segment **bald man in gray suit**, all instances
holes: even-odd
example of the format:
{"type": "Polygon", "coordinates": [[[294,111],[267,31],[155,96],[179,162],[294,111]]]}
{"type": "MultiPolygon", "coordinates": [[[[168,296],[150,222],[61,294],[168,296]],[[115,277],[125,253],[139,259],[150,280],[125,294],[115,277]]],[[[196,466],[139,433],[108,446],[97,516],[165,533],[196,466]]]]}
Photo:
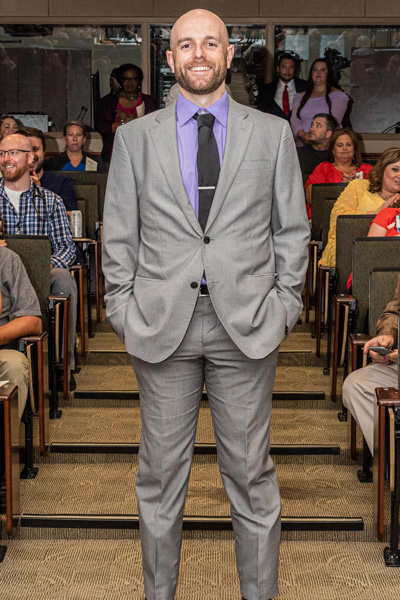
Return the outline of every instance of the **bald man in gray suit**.
{"type": "Polygon", "coordinates": [[[273,388],[279,343],[297,321],[302,308],[301,293],[306,272],[309,235],[301,176],[289,123],[238,104],[226,95],[224,79],[233,56],[225,25],[216,15],[204,10],[192,10],[177,21],[173,29],[167,58],[181,91],[175,104],[117,129],[104,211],[104,265],[107,311],[111,323],[130,353],[139,384],[142,423],[137,488],[146,600],[173,600],[179,571],[183,510],[189,477],[200,401],[205,382],[214,426],[220,471],[229,498],[236,543],[236,555],[242,594],[248,600],[268,600],[277,594],[280,529],[280,494],[270,454],[269,429],[273,388]],[[217,145],[221,169],[204,230],[198,219],[199,197],[196,162],[198,114],[213,114],[213,134],[217,145]]]}

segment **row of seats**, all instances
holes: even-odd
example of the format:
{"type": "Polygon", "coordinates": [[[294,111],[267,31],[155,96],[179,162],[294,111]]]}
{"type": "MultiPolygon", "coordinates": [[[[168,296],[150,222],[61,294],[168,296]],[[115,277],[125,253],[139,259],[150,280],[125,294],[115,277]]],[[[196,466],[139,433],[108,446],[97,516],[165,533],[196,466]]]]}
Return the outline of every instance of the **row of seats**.
{"type": "MultiPolygon", "coordinates": [[[[347,362],[347,334],[352,333],[355,358],[360,354],[359,348],[361,339],[357,333],[363,333],[365,320],[368,310],[368,302],[371,276],[376,273],[381,264],[388,268],[388,256],[393,257],[393,267],[397,266],[397,246],[393,247],[395,251],[388,251],[388,243],[400,244],[399,238],[365,238],[369,227],[371,216],[365,215],[346,215],[338,217],[337,232],[337,268],[317,268],[319,258],[327,239],[330,213],[333,205],[343,188],[343,184],[323,184],[313,186],[312,213],[312,241],[310,245],[310,266],[306,291],[307,319],[310,311],[310,297],[316,293],[316,315],[317,353],[319,353],[322,328],[326,328],[329,336],[333,336],[333,356],[331,361],[328,354],[327,373],[332,368],[332,401],[336,398],[337,370],[339,365],[347,362]],[[349,273],[353,271],[353,296],[344,295],[349,273]],[[335,308],[335,327],[333,330],[332,304],[335,308]]],[[[101,243],[92,245],[91,240],[100,233],[107,174],[84,172],[69,174],[74,182],[80,208],[88,237],[83,240],[76,240],[84,250],[93,246],[96,250],[89,269],[91,283],[88,288],[89,296],[95,294],[98,319],[100,319],[101,277],[100,259],[101,243]]],[[[381,312],[393,293],[394,287],[387,283],[388,298],[383,293],[379,294],[380,305],[376,299],[369,314],[376,314],[377,310],[381,312]]],[[[41,431],[41,452],[45,450],[48,440],[46,436],[46,402],[43,406],[44,421],[41,431]]],[[[383,524],[383,502],[377,504],[377,515],[383,524]]],[[[80,284],[80,300],[85,296],[85,284],[82,277],[80,284]]],[[[56,362],[60,355],[60,336],[56,345],[56,362]]],[[[353,425],[352,452],[355,457],[354,423],[353,425]]],[[[50,403],[52,410],[57,410],[56,400],[50,403]]],[[[383,490],[381,472],[377,480],[381,484],[380,494],[383,490]]],[[[86,304],[84,301],[80,314],[84,314],[86,304]]],[[[340,413],[342,418],[346,417],[345,410],[340,413]]],[[[84,318],[81,322],[81,331],[85,324],[84,318]]],[[[69,310],[58,308],[59,313],[69,310]]],[[[369,330],[373,335],[373,329],[371,324],[369,330]]],[[[356,363],[352,358],[353,369],[356,363]]],[[[92,314],[89,306],[88,315],[92,314]]],[[[69,378],[64,377],[64,383],[69,378]]],[[[396,424],[394,416],[392,420],[396,424]]]]}
{"type": "MultiPolygon", "coordinates": [[[[310,297],[315,296],[315,322],[316,354],[320,355],[322,329],[326,330],[328,336],[326,374],[331,374],[331,400],[336,401],[338,368],[341,364],[346,372],[366,365],[366,357],[362,352],[365,341],[375,336],[377,319],[393,296],[400,268],[399,261],[400,237],[366,238],[373,215],[343,215],[338,217],[336,229],[337,242],[336,249],[336,268],[318,266],[318,261],[327,242],[331,210],[344,185],[340,184],[320,184],[312,187],[312,241],[310,245],[310,260],[306,291],[306,319],[310,317],[310,297]],[[352,294],[348,294],[346,286],[349,274],[353,273],[352,294]],[[331,354],[331,341],[333,337],[333,351],[331,354]]],[[[385,555],[386,564],[390,564],[398,549],[398,522],[400,498],[400,398],[398,390],[391,389],[377,390],[375,451],[374,456],[375,515],[378,539],[383,539],[384,517],[383,505],[384,491],[385,456],[390,458],[390,487],[392,495],[391,526],[391,544],[385,555]]],[[[369,470],[372,459],[364,442],[363,467],[359,474],[360,481],[371,481],[372,475],[369,470]]],[[[356,459],[356,423],[351,416],[350,450],[352,458],[356,459]]],[[[343,406],[338,416],[342,421],[347,419],[347,410],[343,406]]]]}
{"type": "MultiPolygon", "coordinates": [[[[25,465],[20,475],[19,456],[19,429],[17,388],[11,384],[1,387],[0,400],[3,410],[6,476],[6,532],[11,535],[20,515],[19,496],[19,478],[34,478],[38,470],[33,465],[33,433],[32,416],[37,413],[39,424],[39,452],[44,455],[49,444],[49,418],[58,418],[62,415],[58,407],[57,373],[62,373],[63,397],[68,398],[69,366],[69,329],[70,297],[49,295],[49,279],[51,250],[50,239],[46,236],[10,235],[6,237],[8,248],[19,254],[38,297],[43,319],[43,335],[35,337],[24,338],[19,341],[19,350],[27,355],[29,362],[29,395],[25,423],[25,465]]],[[[91,319],[93,298],[96,309],[96,320],[100,322],[102,277],[101,272],[101,226],[107,177],[105,173],[80,172],[71,174],[74,184],[79,209],[82,213],[83,237],[73,239],[82,251],[86,264],[71,266],[70,271],[77,281],[78,293],[78,326],[80,334],[79,353],[84,356],[88,348],[87,337],[94,335],[91,319]]]]}

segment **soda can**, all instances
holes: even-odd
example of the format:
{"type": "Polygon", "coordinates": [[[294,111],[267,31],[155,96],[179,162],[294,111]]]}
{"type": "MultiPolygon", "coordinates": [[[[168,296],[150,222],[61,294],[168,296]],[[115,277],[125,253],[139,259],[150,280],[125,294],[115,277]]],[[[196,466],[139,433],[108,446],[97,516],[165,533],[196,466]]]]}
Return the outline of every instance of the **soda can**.
{"type": "Polygon", "coordinates": [[[82,212],[79,210],[75,210],[70,212],[70,220],[72,233],[72,237],[77,238],[81,238],[82,236],[82,212]]]}

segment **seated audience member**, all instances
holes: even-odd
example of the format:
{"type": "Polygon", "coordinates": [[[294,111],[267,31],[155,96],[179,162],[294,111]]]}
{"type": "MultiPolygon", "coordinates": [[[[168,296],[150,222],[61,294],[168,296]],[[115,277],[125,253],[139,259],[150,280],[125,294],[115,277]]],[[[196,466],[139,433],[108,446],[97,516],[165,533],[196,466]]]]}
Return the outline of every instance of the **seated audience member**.
{"type": "Polygon", "coordinates": [[[43,170],[46,153],[46,141],[43,132],[37,128],[24,126],[17,132],[29,138],[32,144],[33,153],[35,158],[33,162],[30,166],[30,174],[35,184],[51,191],[61,197],[64,203],[67,212],[74,210],[78,210],[78,208],[74,186],[72,181],[69,177],[65,177],[52,172],[43,170]]]}
{"type": "Polygon", "coordinates": [[[339,197],[332,209],[330,220],[330,227],[327,245],[320,260],[320,264],[326,266],[335,266],[336,260],[336,221],[338,216],[344,214],[377,214],[397,201],[400,190],[400,177],[396,173],[400,165],[400,148],[390,148],[383,152],[376,164],[369,173],[367,180],[356,179],[350,182],[339,197]]]}
{"type": "Polygon", "coordinates": [[[328,150],[330,139],[338,124],[336,120],[333,116],[326,113],[320,113],[315,115],[311,124],[309,135],[309,143],[303,147],[297,148],[297,152],[302,173],[310,175],[319,164],[328,160],[328,150]]]}
{"type": "MultiPolygon", "coordinates": [[[[50,171],[44,171],[43,166],[45,158],[46,143],[44,134],[41,130],[31,127],[21,127],[17,133],[24,135],[30,139],[35,158],[33,164],[30,165],[30,175],[35,184],[53,192],[62,198],[68,215],[71,211],[78,210],[78,206],[74,186],[72,180],[68,177],[62,176],[50,171]]],[[[78,245],[75,247],[76,255],[76,264],[85,264],[85,259],[78,245]]]]}
{"type": "MultiPolygon", "coordinates": [[[[0,381],[7,381],[18,386],[18,416],[21,420],[27,402],[29,379],[29,367],[27,357],[16,349],[18,340],[22,337],[30,335],[39,335],[42,331],[42,322],[39,302],[19,256],[5,247],[0,247],[0,381]]],[[[4,439],[1,434],[0,439],[0,512],[4,512],[6,507],[5,500],[5,458],[4,439]]],[[[0,429],[4,427],[2,415],[0,415],[0,429]]]]}
{"type": "Polygon", "coordinates": [[[377,323],[377,336],[367,342],[364,348],[364,355],[369,353],[374,362],[366,367],[354,371],[344,380],[343,391],[343,402],[358,423],[362,431],[372,455],[374,450],[373,436],[374,424],[374,406],[376,402],[375,391],[377,387],[398,387],[398,373],[397,364],[398,350],[396,349],[398,336],[398,315],[400,308],[400,277],[399,277],[393,301],[389,302],[377,323]],[[382,346],[394,350],[385,356],[369,350],[370,346],[382,346]]]}
{"type": "Polygon", "coordinates": [[[115,132],[117,128],[137,118],[139,118],[156,110],[156,105],[154,99],[149,95],[141,93],[141,87],[143,79],[143,71],[136,65],[128,63],[120,66],[117,71],[116,77],[120,85],[120,89],[118,95],[109,95],[107,101],[103,102],[100,108],[96,122],[96,130],[102,135],[103,143],[102,159],[106,162],[110,163],[115,132]]]}
{"type": "Polygon", "coordinates": [[[63,131],[64,141],[66,148],[64,152],[51,158],[44,163],[44,170],[63,171],[91,171],[106,172],[106,168],[102,160],[98,156],[85,152],[84,148],[86,141],[86,127],[81,121],[69,121],[64,127],[63,131]]]}
{"type": "Polygon", "coordinates": [[[5,247],[0,247],[0,378],[1,382],[6,380],[18,386],[18,414],[21,419],[25,407],[28,391],[28,361],[24,354],[17,350],[17,341],[22,337],[32,335],[39,335],[42,331],[42,321],[39,303],[38,299],[20,258],[17,254],[5,247]]]}
{"type": "Polygon", "coordinates": [[[18,129],[18,123],[15,118],[9,115],[2,115],[0,118],[0,140],[6,136],[12,133],[16,133],[18,129]]]}
{"type": "MultiPolygon", "coordinates": [[[[392,207],[386,208],[379,212],[372,222],[368,233],[368,237],[395,237],[400,235],[400,192],[392,203],[392,207]]],[[[400,162],[399,164],[399,170],[400,168],[400,162]]]]}
{"type": "Polygon", "coordinates": [[[292,106],[295,95],[305,90],[307,83],[305,80],[295,77],[298,65],[294,56],[287,53],[283,53],[278,57],[276,67],[276,78],[272,82],[259,87],[259,93],[257,99],[257,110],[275,115],[290,121],[292,106]]]}
{"type": "Polygon", "coordinates": [[[333,72],[331,67],[325,58],[318,58],[312,64],[309,73],[306,90],[303,92],[296,94],[293,103],[291,119],[291,125],[296,144],[299,147],[310,142],[309,130],[315,114],[322,112],[328,113],[334,116],[338,122],[340,126],[347,109],[349,98],[346,93],[339,89],[338,84],[334,82],[333,72]]]}
{"type": "Polygon", "coordinates": [[[318,165],[310,175],[305,185],[307,204],[311,204],[312,185],[315,183],[348,183],[355,179],[365,179],[372,168],[371,165],[362,163],[362,159],[356,134],[350,129],[336,129],[331,136],[328,149],[328,159],[318,165]]]}
{"type": "MultiPolygon", "coordinates": [[[[4,225],[5,234],[47,235],[50,239],[52,252],[50,277],[52,294],[63,292],[71,295],[71,369],[75,370],[75,358],[74,354],[76,335],[77,301],[77,291],[76,284],[68,269],[75,261],[75,248],[65,207],[61,198],[52,192],[42,187],[37,186],[30,178],[29,165],[35,160],[30,139],[20,134],[12,134],[0,141],[0,169],[4,177],[0,182],[0,210],[4,225]]],[[[0,246],[7,246],[6,240],[0,240],[0,246]]],[[[71,388],[76,386],[72,377],[71,388]]]]}

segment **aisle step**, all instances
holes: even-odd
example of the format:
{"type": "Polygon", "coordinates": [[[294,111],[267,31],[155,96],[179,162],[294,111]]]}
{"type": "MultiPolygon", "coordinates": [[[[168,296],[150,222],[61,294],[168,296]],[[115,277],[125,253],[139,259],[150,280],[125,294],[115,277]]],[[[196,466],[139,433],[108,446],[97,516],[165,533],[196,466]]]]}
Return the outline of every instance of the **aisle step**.
{"type": "MultiPolygon", "coordinates": [[[[104,365],[110,366],[131,365],[130,355],[123,349],[91,349],[84,358],[80,358],[80,364],[85,365],[104,365]]],[[[315,350],[298,350],[294,349],[283,349],[279,351],[278,360],[278,366],[301,366],[305,367],[312,366],[323,367],[325,359],[323,355],[319,358],[316,357],[315,350]]]]}
{"type": "MultiPolygon", "coordinates": [[[[137,513],[137,505],[134,487],[138,465],[136,456],[130,457],[129,462],[93,462],[88,455],[83,463],[60,463],[42,464],[36,479],[21,482],[22,527],[133,527],[137,513]]],[[[367,526],[367,533],[359,540],[373,539],[372,486],[358,483],[355,466],[308,464],[276,464],[276,470],[282,498],[282,512],[284,519],[284,526],[289,531],[362,531],[362,523],[367,526]]],[[[206,529],[221,528],[221,523],[230,528],[230,505],[222,484],[216,457],[194,456],[185,509],[186,526],[206,529]]]]}
{"type": "MultiPolygon", "coordinates": [[[[21,519],[21,527],[38,528],[77,528],[138,530],[139,526],[139,519],[137,514],[129,515],[101,515],[55,514],[41,515],[24,513],[21,519]]],[[[313,532],[318,531],[352,532],[364,530],[364,520],[359,517],[300,517],[282,516],[282,531],[306,531],[313,532]]],[[[183,516],[183,529],[192,531],[201,530],[217,531],[226,530],[232,530],[232,521],[230,516],[223,516],[217,517],[183,516]]]]}
{"type": "MultiPolygon", "coordinates": [[[[81,443],[51,442],[50,449],[50,453],[73,454],[129,454],[134,455],[139,453],[139,443],[81,443]]],[[[305,444],[272,444],[270,451],[271,455],[284,456],[302,456],[306,455],[313,456],[340,455],[341,450],[339,445],[305,444]]],[[[201,455],[217,455],[217,449],[215,443],[196,443],[194,447],[194,454],[201,455]]]]}
{"type": "MultiPolygon", "coordinates": [[[[74,399],[110,399],[135,400],[139,399],[139,392],[136,390],[104,390],[100,389],[96,390],[81,390],[77,389],[74,393],[74,399]]],[[[326,396],[325,392],[321,391],[277,391],[273,393],[273,400],[277,401],[310,400],[325,400],[326,396]]],[[[203,391],[202,398],[203,401],[208,401],[207,393],[203,391]]]]}

